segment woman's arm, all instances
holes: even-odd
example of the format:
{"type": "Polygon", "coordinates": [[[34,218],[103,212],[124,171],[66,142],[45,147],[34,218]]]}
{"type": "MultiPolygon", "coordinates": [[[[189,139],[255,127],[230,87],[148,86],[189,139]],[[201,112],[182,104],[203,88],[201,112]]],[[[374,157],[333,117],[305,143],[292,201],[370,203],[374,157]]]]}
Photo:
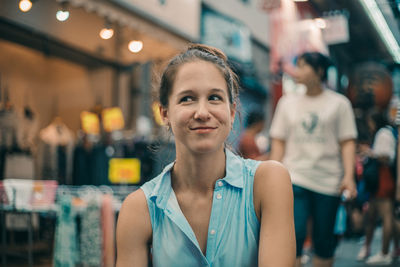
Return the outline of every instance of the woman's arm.
{"type": "Polygon", "coordinates": [[[149,257],[149,245],[152,234],[151,222],[146,199],[143,191],[139,189],[128,196],[125,200],[120,211],[118,218],[116,238],[117,244],[117,267],[126,267],[130,266],[141,267],[148,267],[150,262],[149,257]]]}
{"type": "Polygon", "coordinates": [[[292,186],[289,174],[285,167],[281,164],[275,161],[267,161],[260,164],[256,172],[254,184],[254,202],[257,215],[261,223],[259,247],[259,267],[273,267],[277,266],[284,267],[290,267],[294,266],[296,255],[296,247],[293,212],[293,199],[292,186]]]}
{"type": "Polygon", "coordinates": [[[349,190],[350,194],[350,197],[353,198],[357,196],[357,192],[356,185],[354,180],[355,158],[355,142],[352,138],[348,140],[343,141],[340,143],[341,149],[341,153],[344,170],[344,175],[341,186],[341,190],[349,190]]]}
{"type": "Polygon", "coordinates": [[[286,142],[283,140],[272,138],[271,143],[271,149],[270,158],[271,160],[275,160],[281,162],[285,153],[285,148],[286,142]]]}

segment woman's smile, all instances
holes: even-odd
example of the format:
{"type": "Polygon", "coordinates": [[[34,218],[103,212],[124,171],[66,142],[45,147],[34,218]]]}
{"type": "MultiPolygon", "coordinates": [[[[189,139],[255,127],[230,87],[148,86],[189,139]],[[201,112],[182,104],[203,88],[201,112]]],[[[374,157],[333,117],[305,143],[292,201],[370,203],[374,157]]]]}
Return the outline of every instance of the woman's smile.
{"type": "Polygon", "coordinates": [[[189,129],[197,133],[202,134],[210,133],[217,129],[217,127],[205,126],[199,126],[195,127],[192,127],[189,129]]]}

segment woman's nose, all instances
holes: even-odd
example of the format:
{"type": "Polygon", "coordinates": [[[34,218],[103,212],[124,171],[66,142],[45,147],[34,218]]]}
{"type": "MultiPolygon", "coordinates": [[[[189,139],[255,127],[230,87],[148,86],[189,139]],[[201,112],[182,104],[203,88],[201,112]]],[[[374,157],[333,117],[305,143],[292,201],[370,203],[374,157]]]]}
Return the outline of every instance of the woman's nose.
{"type": "Polygon", "coordinates": [[[199,120],[206,120],[210,118],[210,115],[209,110],[207,104],[208,103],[200,102],[199,103],[195,112],[194,119],[199,120]]]}

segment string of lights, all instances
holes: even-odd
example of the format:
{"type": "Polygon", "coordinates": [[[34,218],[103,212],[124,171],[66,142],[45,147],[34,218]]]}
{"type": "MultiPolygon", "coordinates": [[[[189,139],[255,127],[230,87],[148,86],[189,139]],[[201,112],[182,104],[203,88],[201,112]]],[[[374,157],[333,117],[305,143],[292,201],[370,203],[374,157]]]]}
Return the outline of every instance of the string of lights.
{"type": "MultiPolygon", "coordinates": [[[[59,7],[56,13],[56,19],[61,22],[65,22],[70,18],[70,14],[69,5],[73,4],[78,7],[84,7],[88,11],[96,11],[95,7],[91,5],[93,1],[71,0],[57,0],[59,7]]],[[[99,31],[99,35],[101,39],[107,40],[113,38],[114,34],[113,24],[108,16],[104,15],[104,27],[99,31]]],[[[128,49],[133,53],[138,53],[142,50],[144,45],[142,41],[134,39],[128,43],[128,49]]],[[[29,12],[33,7],[35,0],[20,0],[19,7],[20,11],[25,12],[29,12]]],[[[105,13],[101,10],[97,10],[99,14],[103,15],[105,13]]],[[[121,26],[127,23],[124,21],[120,21],[121,26]]]]}

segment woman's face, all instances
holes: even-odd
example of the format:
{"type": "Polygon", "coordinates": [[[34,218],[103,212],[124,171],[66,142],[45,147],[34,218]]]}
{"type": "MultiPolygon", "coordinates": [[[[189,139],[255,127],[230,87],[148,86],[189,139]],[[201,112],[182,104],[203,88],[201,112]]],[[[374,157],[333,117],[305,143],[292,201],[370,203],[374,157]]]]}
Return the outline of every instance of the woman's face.
{"type": "Polygon", "coordinates": [[[294,77],[297,83],[303,84],[307,86],[315,83],[319,84],[321,81],[321,74],[317,73],[304,59],[300,58],[297,63],[297,65],[295,73],[295,77],[294,77]]]}
{"type": "Polygon", "coordinates": [[[179,67],[175,79],[169,99],[169,104],[167,108],[160,108],[164,123],[169,123],[175,137],[176,149],[187,149],[192,152],[197,153],[204,153],[217,150],[223,147],[225,141],[229,134],[235,115],[235,105],[230,105],[227,86],[226,82],[220,70],[213,64],[209,62],[200,60],[192,62],[186,63],[179,67]]]}

